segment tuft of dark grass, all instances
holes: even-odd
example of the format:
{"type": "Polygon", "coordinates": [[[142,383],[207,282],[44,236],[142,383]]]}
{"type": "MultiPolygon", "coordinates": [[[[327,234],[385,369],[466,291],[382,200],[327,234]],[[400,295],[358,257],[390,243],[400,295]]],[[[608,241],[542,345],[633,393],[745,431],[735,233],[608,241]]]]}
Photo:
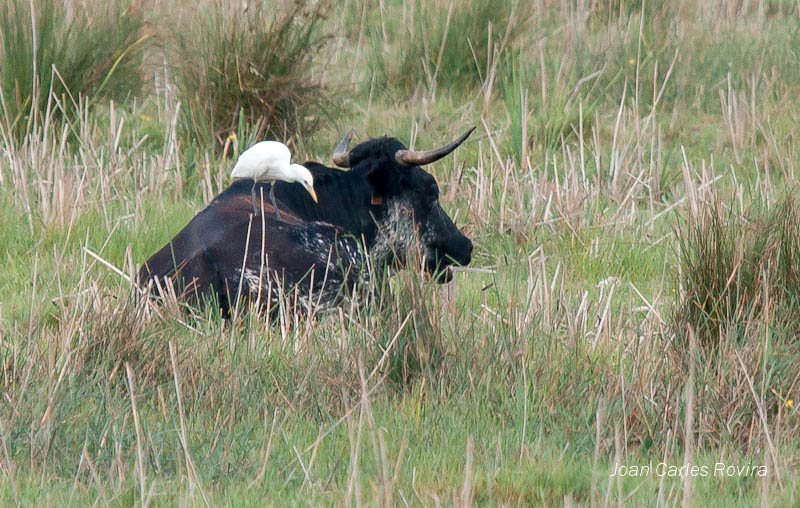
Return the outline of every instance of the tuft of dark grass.
{"type": "Polygon", "coordinates": [[[672,382],[683,383],[693,364],[698,385],[704,388],[696,391],[698,434],[705,442],[720,446],[727,441],[734,442],[742,449],[753,450],[762,445],[776,452],[768,434],[764,443],[754,438],[753,429],[764,425],[767,418],[778,417],[792,405],[786,403],[796,388],[797,338],[800,333],[800,266],[796,254],[800,241],[800,208],[790,196],[773,205],[756,204],[739,214],[717,203],[707,208],[678,228],[680,280],[681,290],[670,323],[669,347],[665,347],[666,361],[683,374],[664,385],[664,396],[672,382]],[[692,335],[696,338],[696,347],[691,347],[692,335]]]}
{"type": "Polygon", "coordinates": [[[30,128],[30,122],[50,108],[53,112],[52,119],[71,118],[76,112],[80,97],[91,97],[91,101],[110,99],[121,101],[140,92],[143,80],[140,70],[145,43],[149,38],[143,31],[144,22],[142,11],[126,0],[115,0],[95,5],[76,3],[69,9],[62,3],[51,0],[10,0],[0,5],[0,96],[3,102],[3,111],[14,135],[20,140],[30,128]]]}
{"type": "Polygon", "coordinates": [[[267,134],[283,138],[310,132],[316,127],[331,104],[326,97],[327,89],[320,75],[312,71],[325,39],[323,24],[328,2],[299,1],[273,9],[257,1],[244,8],[216,4],[193,15],[192,23],[196,29],[178,33],[171,52],[178,97],[182,104],[181,125],[186,136],[203,146],[214,142],[221,147],[230,133],[236,131],[242,119],[248,124],[256,126],[255,137],[262,138],[267,134]]]}
{"type": "Polygon", "coordinates": [[[800,248],[800,208],[790,196],[774,207],[763,210],[755,207],[739,218],[732,212],[723,212],[719,206],[710,208],[696,220],[681,227],[679,231],[681,282],[684,290],[673,319],[678,327],[692,326],[701,345],[712,348],[728,338],[745,339],[754,326],[765,322],[780,327],[790,339],[800,334],[800,263],[796,254],[800,248]]]}

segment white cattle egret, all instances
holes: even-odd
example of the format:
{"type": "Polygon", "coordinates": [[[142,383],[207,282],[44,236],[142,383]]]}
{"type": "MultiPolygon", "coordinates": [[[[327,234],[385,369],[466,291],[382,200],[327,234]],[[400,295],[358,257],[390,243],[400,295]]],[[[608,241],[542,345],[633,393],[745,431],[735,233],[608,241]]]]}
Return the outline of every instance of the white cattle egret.
{"type": "Polygon", "coordinates": [[[254,179],[251,191],[255,216],[256,210],[255,185],[258,181],[271,181],[270,197],[273,205],[279,217],[281,217],[275,202],[274,189],[275,181],[297,182],[303,185],[316,204],[317,198],[313,185],[313,177],[307,168],[301,165],[291,163],[291,153],[288,147],[281,142],[273,141],[261,141],[244,151],[239,157],[232,171],[232,179],[254,179]]]}

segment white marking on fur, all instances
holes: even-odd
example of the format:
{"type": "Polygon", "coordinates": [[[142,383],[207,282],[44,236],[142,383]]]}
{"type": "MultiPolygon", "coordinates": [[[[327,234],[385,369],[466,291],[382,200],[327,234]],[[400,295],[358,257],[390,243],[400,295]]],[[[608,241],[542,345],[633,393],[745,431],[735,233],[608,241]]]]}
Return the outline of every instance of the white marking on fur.
{"type": "Polygon", "coordinates": [[[375,243],[371,250],[371,258],[380,264],[391,261],[397,256],[404,257],[407,250],[417,244],[419,240],[413,217],[412,208],[395,199],[389,204],[387,216],[382,222],[378,223],[378,232],[375,243]]]}

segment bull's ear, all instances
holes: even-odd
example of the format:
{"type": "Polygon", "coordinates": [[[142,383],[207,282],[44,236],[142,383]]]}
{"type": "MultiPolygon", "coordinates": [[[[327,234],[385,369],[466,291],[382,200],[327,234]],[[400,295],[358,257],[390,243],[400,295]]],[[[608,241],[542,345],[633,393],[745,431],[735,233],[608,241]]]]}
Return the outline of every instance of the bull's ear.
{"type": "Polygon", "coordinates": [[[384,196],[395,193],[399,190],[401,181],[401,176],[400,172],[397,168],[390,164],[376,162],[364,173],[367,180],[372,187],[375,193],[380,196],[384,196]]]}

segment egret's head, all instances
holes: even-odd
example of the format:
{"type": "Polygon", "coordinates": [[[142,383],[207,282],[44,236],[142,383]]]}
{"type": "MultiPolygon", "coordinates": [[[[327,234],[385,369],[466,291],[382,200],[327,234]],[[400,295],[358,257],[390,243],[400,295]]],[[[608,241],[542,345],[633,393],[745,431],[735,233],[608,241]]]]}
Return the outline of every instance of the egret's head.
{"type": "Polygon", "coordinates": [[[313,177],[309,170],[303,166],[298,164],[290,164],[290,172],[292,180],[303,185],[315,203],[318,201],[313,185],[313,177]]]}

